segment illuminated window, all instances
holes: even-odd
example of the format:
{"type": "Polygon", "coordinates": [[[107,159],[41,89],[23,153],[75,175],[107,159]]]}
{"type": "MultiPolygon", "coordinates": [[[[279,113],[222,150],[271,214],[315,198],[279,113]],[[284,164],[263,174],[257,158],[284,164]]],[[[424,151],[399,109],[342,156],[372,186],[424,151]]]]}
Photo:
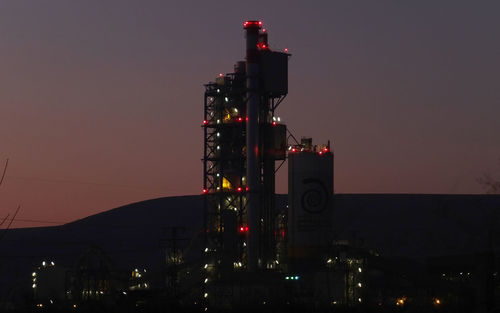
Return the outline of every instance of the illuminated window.
{"type": "Polygon", "coordinates": [[[224,177],[223,177],[222,181],[222,185],[223,189],[232,189],[232,186],[229,180],[224,177]]]}

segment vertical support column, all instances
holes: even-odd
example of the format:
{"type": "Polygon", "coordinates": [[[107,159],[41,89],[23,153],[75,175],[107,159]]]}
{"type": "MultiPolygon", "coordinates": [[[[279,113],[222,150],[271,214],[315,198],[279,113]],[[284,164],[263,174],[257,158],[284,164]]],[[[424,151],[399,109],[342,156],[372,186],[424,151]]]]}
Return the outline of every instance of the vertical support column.
{"type": "Polygon", "coordinates": [[[259,141],[259,108],[260,104],[258,51],[257,49],[259,30],[263,22],[255,21],[248,21],[243,24],[246,31],[246,83],[247,91],[246,95],[247,99],[246,126],[246,144],[247,164],[246,168],[247,174],[247,216],[249,228],[248,234],[247,253],[247,269],[254,272],[258,267],[260,228],[259,213],[260,205],[259,201],[260,183],[259,141]]]}

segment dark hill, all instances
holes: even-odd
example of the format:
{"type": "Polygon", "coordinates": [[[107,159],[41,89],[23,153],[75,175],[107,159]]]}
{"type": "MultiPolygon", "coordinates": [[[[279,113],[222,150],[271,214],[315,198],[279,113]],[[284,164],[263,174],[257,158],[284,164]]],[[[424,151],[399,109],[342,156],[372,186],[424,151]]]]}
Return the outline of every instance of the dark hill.
{"type": "MultiPolygon", "coordinates": [[[[169,235],[167,227],[178,226],[186,228],[179,237],[190,238],[190,259],[195,259],[202,248],[203,196],[182,196],[156,199],[130,204],[60,226],[9,230],[0,245],[0,273],[1,295],[16,294],[30,286],[30,274],[43,260],[56,262],[56,266],[73,267],[87,246],[93,244],[101,247],[112,259],[116,268],[126,270],[139,267],[161,272],[165,261],[164,244],[169,235]]],[[[334,239],[346,239],[386,256],[417,258],[452,255],[472,254],[486,250],[491,243],[496,251],[500,251],[500,238],[498,232],[500,228],[500,195],[415,195],[393,194],[342,194],[335,197],[333,219],[334,239]]],[[[277,199],[278,207],[285,208],[287,195],[278,195],[277,199]]]]}

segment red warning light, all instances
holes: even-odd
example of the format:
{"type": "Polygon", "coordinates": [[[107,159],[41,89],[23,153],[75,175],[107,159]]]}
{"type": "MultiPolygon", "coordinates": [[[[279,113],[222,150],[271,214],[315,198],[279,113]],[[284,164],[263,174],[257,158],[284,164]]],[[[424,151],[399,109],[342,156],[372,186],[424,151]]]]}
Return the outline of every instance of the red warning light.
{"type": "Polygon", "coordinates": [[[219,73],[219,77],[223,77],[224,75],[221,73],[219,73]]]}
{"type": "Polygon", "coordinates": [[[262,30],[263,33],[267,32],[265,28],[263,29],[262,30]]]}
{"type": "Polygon", "coordinates": [[[249,188],[247,187],[245,189],[248,193],[249,188]]]}
{"type": "Polygon", "coordinates": [[[293,152],[296,152],[296,148],[292,148],[291,151],[291,152],[295,153],[293,152]]]}
{"type": "Polygon", "coordinates": [[[240,188],[239,186],[237,189],[238,192],[241,192],[242,190],[241,186],[240,188]]]}
{"type": "Polygon", "coordinates": [[[288,49],[286,47],[284,50],[285,53],[288,53],[288,49]]]}
{"type": "Polygon", "coordinates": [[[278,125],[277,124],[276,121],[273,121],[272,124],[274,126],[278,125]]]}
{"type": "Polygon", "coordinates": [[[242,122],[243,121],[242,117],[239,117],[237,118],[238,122],[242,122]]]}
{"type": "Polygon", "coordinates": [[[255,27],[260,28],[262,25],[263,24],[262,21],[247,21],[243,23],[243,25],[245,29],[251,27],[255,27]]]}
{"type": "Polygon", "coordinates": [[[239,228],[239,232],[244,233],[248,232],[249,230],[248,226],[240,226],[239,228]]]}
{"type": "Polygon", "coordinates": [[[205,194],[209,191],[206,189],[204,189],[202,190],[203,194],[205,194]]]}
{"type": "Polygon", "coordinates": [[[203,125],[207,125],[208,123],[207,119],[206,121],[205,119],[203,122],[203,125]]]}

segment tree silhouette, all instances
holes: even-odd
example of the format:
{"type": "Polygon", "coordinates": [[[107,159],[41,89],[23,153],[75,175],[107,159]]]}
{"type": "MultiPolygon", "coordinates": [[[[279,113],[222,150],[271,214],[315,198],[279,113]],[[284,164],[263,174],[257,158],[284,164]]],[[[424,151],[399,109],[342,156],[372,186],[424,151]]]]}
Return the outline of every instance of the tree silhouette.
{"type": "MultiPolygon", "coordinates": [[[[0,235],[0,243],[4,237],[6,233],[10,228],[20,209],[20,205],[19,205],[16,210],[14,214],[10,220],[7,226],[4,230],[0,235]]],[[[0,181],[0,186],[2,185],[5,177],[9,162],[9,159],[6,159],[6,160],[0,181]]],[[[0,223],[0,226],[2,226],[8,219],[10,215],[10,213],[8,213],[2,220],[0,223]]]]}
{"type": "MultiPolygon", "coordinates": [[[[495,177],[489,173],[484,173],[481,177],[477,179],[477,182],[485,189],[486,193],[491,194],[500,194],[500,178],[495,177]]],[[[498,166],[500,170],[500,158],[498,161],[498,166]]]]}
{"type": "MultiPolygon", "coordinates": [[[[0,179],[0,186],[2,185],[5,177],[6,172],[8,165],[9,159],[7,159],[5,163],[5,164],[2,175],[0,179]]],[[[0,223],[0,226],[4,224],[10,214],[7,214],[0,223]]]]}

